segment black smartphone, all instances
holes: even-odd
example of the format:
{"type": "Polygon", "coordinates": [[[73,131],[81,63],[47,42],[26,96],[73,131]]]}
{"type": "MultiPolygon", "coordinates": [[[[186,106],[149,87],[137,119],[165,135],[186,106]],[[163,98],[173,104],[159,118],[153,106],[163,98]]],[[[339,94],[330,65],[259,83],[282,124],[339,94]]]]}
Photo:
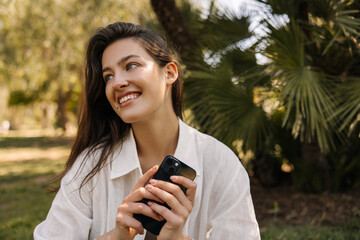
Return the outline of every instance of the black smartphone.
{"type": "MultiPolygon", "coordinates": [[[[171,180],[170,177],[173,175],[178,175],[183,176],[193,181],[196,175],[195,170],[179,160],[173,156],[169,155],[164,158],[164,159],[159,168],[152,178],[173,183],[171,180]]],[[[150,217],[140,214],[134,214],[135,218],[140,221],[145,229],[155,235],[159,235],[161,229],[166,222],[166,220],[158,221],[150,217]]],[[[174,183],[180,187],[185,194],[186,188],[180,184],[174,183]]],[[[146,204],[151,200],[147,199],[143,199],[140,201],[146,204]]],[[[166,207],[170,209],[170,208],[167,204],[157,203],[166,207]]]]}

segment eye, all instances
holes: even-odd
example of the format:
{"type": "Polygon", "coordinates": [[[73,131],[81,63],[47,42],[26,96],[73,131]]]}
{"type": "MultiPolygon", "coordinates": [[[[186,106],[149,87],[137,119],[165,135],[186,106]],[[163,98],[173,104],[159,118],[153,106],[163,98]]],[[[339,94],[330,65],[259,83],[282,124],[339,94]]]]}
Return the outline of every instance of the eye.
{"type": "Polygon", "coordinates": [[[108,74],[103,77],[105,82],[106,83],[113,78],[113,75],[109,74],[108,74]]]}
{"type": "Polygon", "coordinates": [[[126,65],[126,71],[128,71],[139,66],[139,64],[135,63],[130,63],[126,65]]]}

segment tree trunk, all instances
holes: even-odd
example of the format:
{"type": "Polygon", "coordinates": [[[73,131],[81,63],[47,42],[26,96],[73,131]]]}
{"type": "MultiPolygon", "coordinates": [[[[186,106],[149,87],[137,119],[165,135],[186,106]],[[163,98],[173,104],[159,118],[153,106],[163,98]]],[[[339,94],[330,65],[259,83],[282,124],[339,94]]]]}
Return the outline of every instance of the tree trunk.
{"type": "Polygon", "coordinates": [[[296,19],[300,21],[298,23],[301,29],[309,41],[312,39],[311,34],[311,32],[307,25],[309,22],[309,7],[307,1],[303,0],[304,1],[300,1],[299,6],[297,12],[298,14],[296,19]]]}
{"type": "MultiPolygon", "coordinates": [[[[302,155],[302,161],[306,161],[305,165],[311,167],[313,171],[316,175],[311,177],[311,179],[308,179],[308,185],[307,190],[312,191],[321,191],[329,189],[330,185],[329,178],[329,166],[325,154],[321,150],[316,140],[312,143],[308,143],[306,142],[302,143],[302,147],[301,151],[302,155]],[[320,179],[316,185],[314,179],[320,179]]],[[[299,4],[297,11],[297,20],[299,21],[299,25],[306,37],[309,42],[312,38],[310,29],[308,28],[309,18],[309,5],[306,0],[302,0],[299,4]]],[[[315,135],[312,139],[316,139],[315,135]]]]}
{"type": "Polygon", "coordinates": [[[194,45],[195,43],[187,27],[181,12],[176,5],[175,0],[151,0],[151,4],[153,9],[156,14],[158,20],[164,30],[179,53],[183,61],[185,61],[189,58],[190,54],[190,50],[194,45]]]}
{"type": "Polygon", "coordinates": [[[41,104],[42,114],[42,118],[41,123],[42,129],[47,129],[49,126],[48,108],[48,104],[46,102],[42,102],[41,104]]]}
{"type": "Polygon", "coordinates": [[[67,112],[67,104],[69,101],[72,95],[72,91],[70,90],[66,92],[64,92],[59,89],[58,91],[57,106],[58,104],[57,113],[57,126],[61,128],[65,133],[66,131],[66,125],[68,121],[67,112]]]}

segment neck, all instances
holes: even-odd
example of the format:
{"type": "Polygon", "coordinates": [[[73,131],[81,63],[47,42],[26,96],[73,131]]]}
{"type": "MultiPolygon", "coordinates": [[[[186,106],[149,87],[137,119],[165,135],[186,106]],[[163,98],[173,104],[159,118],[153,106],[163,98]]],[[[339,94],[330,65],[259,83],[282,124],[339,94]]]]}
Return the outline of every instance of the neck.
{"type": "Polygon", "coordinates": [[[175,152],[178,140],[179,134],[179,122],[175,114],[171,114],[171,116],[158,120],[132,124],[132,131],[133,131],[136,143],[138,155],[143,172],[144,173],[153,166],[162,162],[163,158],[167,155],[173,155],[175,152]]]}

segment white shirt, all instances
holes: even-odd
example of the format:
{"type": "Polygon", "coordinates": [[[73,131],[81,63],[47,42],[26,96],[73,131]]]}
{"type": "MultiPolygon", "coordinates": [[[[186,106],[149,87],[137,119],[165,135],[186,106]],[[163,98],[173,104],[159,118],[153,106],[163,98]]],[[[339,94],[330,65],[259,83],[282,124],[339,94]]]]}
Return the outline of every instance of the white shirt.
{"type": "MultiPolygon", "coordinates": [[[[247,173],[234,153],[226,146],[212,137],[202,133],[188,126],[180,120],[179,140],[174,156],[196,170],[197,175],[195,179],[197,186],[195,201],[192,211],[184,227],[183,232],[192,239],[202,240],[206,238],[207,233],[211,230],[209,239],[223,239],[246,240],[261,239],[250,193],[249,179],[247,173]]],[[[71,240],[94,239],[104,234],[114,228],[117,211],[117,207],[122,204],[123,199],[130,193],[142,173],[137,153],[135,140],[131,131],[123,143],[122,147],[118,147],[103,169],[81,189],[81,194],[79,194],[79,187],[84,177],[94,166],[99,156],[99,151],[87,159],[85,164],[82,164],[85,154],[80,155],[70,170],[61,181],[60,189],[53,202],[46,219],[34,229],[34,240],[71,240]]],[[[143,240],[146,234],[136,236],[135,240],[143,240]]]]}

